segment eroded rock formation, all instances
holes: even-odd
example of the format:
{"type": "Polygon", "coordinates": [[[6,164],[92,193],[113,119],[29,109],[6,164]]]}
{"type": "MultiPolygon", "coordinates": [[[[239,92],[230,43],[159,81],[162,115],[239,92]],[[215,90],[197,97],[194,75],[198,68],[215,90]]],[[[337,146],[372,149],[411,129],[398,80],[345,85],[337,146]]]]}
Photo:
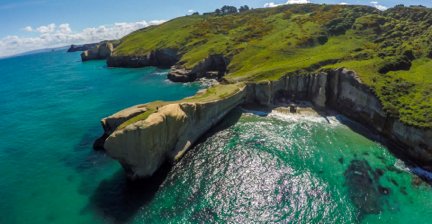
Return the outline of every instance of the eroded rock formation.
{"type": "Polygon", "coordinates": [[[290,74],[276,81],[270,81],[258,83],[249,83],[235,94],[210,102],[169,104],[160,108],[146,119],[135,122],[121,129],[112,130],[119,124],[141,112],[136,108],[129,111],[122,116],[113,116],[108,125],[108,119],[103,121],[105,132],[109,136],[104,144],[108,154],[119,161],[131,176],[147,176],[152,174],[166,158],[171,160],[182,155],[193,143],[232,109],[241,104],[249,103],[271,106],[282,100],[307,100],[313,102],[319,108],[331,108],[375,130],[379,133],[398,145],[398,150],[421,166],[432,169],[432,130],[425,130],[407,125],[390,116],[383,110],[379,100],[370,88],[362,84],[354,72],[343,69],[338,69],[314,74],[290,74]]]}
{"type": "Polygon", "coordinates": [[[225,75],[229,62],[227,58],[220,54],[214,54],[216,55],[211,55],[197,64],[192,70],[185,69],[180,66],[174,66],[168,75],[168,79],[174,82],[190,82],[200,78],[220,79],[225,75]]]}
{"type": "Polygon", "coordinates": [[[84,51],[81,55],[81,57],[82,61],[97,60],[107,59],[111,55],[114,50],[114,46],[113,43],[109,42],[105,42],[105,43],[98,44],[94,47],[89,50],[84,51]]]}
{"type": "Polygon", "coordinates": [[[219,79],[223,77],[227,71],[227,68],[229,61],[224,55],[216,54],[211,55],[204,59],[191,69],[186,69],[183,65],[179,63],[181,56],[176,49],[166,48],[152,51],[151,52],[141,56],[121,56],[113,55],[108,57],[107,64],[110,67],[127,67],[134,68],[152,66],[163,68],[171,68],[167,78],[174,82],[191,82],[201,78],[219,79]]]}
{"type": "MultiPolygon", "coordinates": [[[[105,142],[104,147],[109,155],[120,162],[127,172],[130,177],[140,177],[152,175],[166,159],[172,161],[178,158],[208,130],[217,123],[229,112],[238,105],[243,102],[246,93],[244,87],[239,87],[238,91],[229,97],[219,100],[204,102],[184,102],[167,104],[159,108],[152,114],[145,119],[137,121],[123,128],[118,129],[111,133],[105,142]]],[[[132,108],[127,111],[123,111],[121,116],[111,116],[110,119],[105,119],[105,129],[109,134],[114,126],[118,125],[127,117],[133,117],[138,110],[132,108]]]]}

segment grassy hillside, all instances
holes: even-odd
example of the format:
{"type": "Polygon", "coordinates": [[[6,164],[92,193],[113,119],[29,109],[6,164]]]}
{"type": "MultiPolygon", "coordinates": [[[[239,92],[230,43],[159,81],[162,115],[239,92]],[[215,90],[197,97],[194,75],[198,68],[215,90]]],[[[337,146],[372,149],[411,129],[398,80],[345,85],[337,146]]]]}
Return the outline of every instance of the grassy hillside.
{"type": "Polygon", "coordinates": [[[114,55],[142,55],[159,48],[177,48],[182,55],[180,65],[190,69],[209,55],[218,53],[223,54],[230,59],[229,74],[225,77],[229,82],[274,80],[290,72],[303,71],[311,72],[324,68],[344,67],[357,71],[363,82],[371,87],[380,99],[386,111],[399,118],[405,123],[420,127],[432,127],[432,9],[420,7],[396,7],[383,12],[367,6],[309,5],[289,5],[267,9],[260,9],[226,15],[197,15],[178,18],[157,26],[150,27],[133,33],[122,39],[120,44],[115,50],[114,55]]]}

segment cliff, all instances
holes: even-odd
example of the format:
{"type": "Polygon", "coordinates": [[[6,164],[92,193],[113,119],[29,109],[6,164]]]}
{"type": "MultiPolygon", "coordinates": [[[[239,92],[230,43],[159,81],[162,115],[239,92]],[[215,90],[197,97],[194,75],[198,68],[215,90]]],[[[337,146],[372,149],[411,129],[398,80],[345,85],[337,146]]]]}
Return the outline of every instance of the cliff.
{"type": "Polygon", "coordinates": [[[91,44],[75,45],[74,44],[70,46],[70,47],[67,51],[67,52],[71,52],[84,51],[89,50],[97,46],[99,44],[97,43],[91,43],[91,44]]]}
{"type": "Polygon", "coordinates": [[[110,67],[123,67],[134,68],[152,66],[163,68],[171,68],[167,78],[174,82],[192,82],[200,78],[205,78],[220,79],[225,75],[229,61],[223,54],[214,54],[210,55],[198,63],[190,69],[184,67],[180,61],[181,55],[177,49],[169,48],[164,48],[155,50],[141,56],[122,56],[110,55],[107,59],[107,65],[110,67]]]}
{"type": "Polygon", "coordinates": [[[196,100],[209,98],[206,93],[198,95],[195,99],[187,99],[174,103],[167,103],[144,117],[145,119],[133,119],[147,110],[139,106],[130,108],[103,120],[104,128],[108,137],[104,143],[104,147],[109,155],[120,162],[130,176],[135,177],[150,176],[166,159],[173,161],[178,158],[201,136],[209,129],[223,118],[229,111],[237,106],[245,103],[262,105],[270,107],[281,102],[286,102],[290,100],[307,100],[312,102],[315,106],[323,109],[328,108],[334,109],[342,114],[370,127],[396,144],[400,153],[423,167],[431,169],[432,153],[432,130],[418,128],[401,123],[398,119],[392,118],[383,110],[379,100],[370,88],[362,84],[355,73],[344,69],[338,69],[312,74],[290,74],[276,81],[271,81],[256,83],[249,83],[228,94],[223,94],[213,100],[201,102],[196,100]],[[133,121],[123,125],[128,119],[133,121]]]}
{"type": "Polygon", "coordinates": [[[330,108],[374,130],[378,133],[390,140],[396,152],[408,158],[413,162],[427,169],[432,170],[432,129],[415,127],[405,124],[390,114],[385,112],[380,101],[374,92],[373,89],[363,84],[356,73],[345,69],[339,69],[335,70],[330,70],[316,74],[286,76],[276,81],[271,81],[248,85],[248,91],[247,102],[270,106],[278,101],[283,101],[289,99],[309,100],[316,106],[322,108],[330,108]]]}
{"type": "Polygon", "coordinates": [[[105,42],[98,44],[92,48],[83,52],[81,55],[81,57],[82,61],[97,60],[107,59],[112,53],[114,51],[114,47],[113,43],[109,42],[105,42]]]}
{"type": "MultiPolygon", "coordinates": [[[[184,101],[173,103],[165,103],[160,106],[155,108],[152,113],[140,118],[136,113],[142,111],[139,107],[134,107],[116,114],[102,121],[105,129],[106,133],[110,133],[104,144],[104,147],[109,155],[120,162],[131,178],[152,175],[166,159],[173,161],[181,157],[186,150],[192,145],[208,130],[217,123],[231,110],[241,103],[245,97],[245,88],[241,85],[236,85],[232,92],[225,96],[220,96],[217,100],[201,101],[199,96],[195,99],[189,99],[184,101]],[[124,123],[124,119],[132,117],[133,122],[124,123]],[[115,132],[111,130],[116,127],[115,132]]],[[[148,104],[147,108],[150,109],[152,106],[148,104]]]]}
{"type": "Polygon", "coordinates": [[[155,50],[143,55],[129,56],[119,56],[113,55],[108,57],[107,64],[109,67],[126,67],[133,68],[150,66],[154,66],[164,68],[168,68],[177,63],[180,58],[176,49],[168,48],[161,49],[155,50]]]}

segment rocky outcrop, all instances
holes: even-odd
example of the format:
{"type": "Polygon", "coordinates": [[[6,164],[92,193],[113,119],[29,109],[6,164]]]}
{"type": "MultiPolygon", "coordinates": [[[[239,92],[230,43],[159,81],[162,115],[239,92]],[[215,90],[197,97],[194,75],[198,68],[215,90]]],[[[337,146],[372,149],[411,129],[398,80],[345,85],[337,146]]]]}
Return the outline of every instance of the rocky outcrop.
{"type": "MultiPolygon", "coordinates": [[[[238,91],[228,97],[217,100],[205,102],[190,102],[174,103],[163,106],[144,120],[140,120],[115,131],[109,135],[104,144],[107,153],[112,157],[120,162],[130,177],[143,177],[152,175],[166,159],[171,161],[181,157],[184,152],[191,146],[208,130],[222,119],[231,110],[244,101],[246,91],[244,87],[239,87],[238,91]]],[[[116,121],[111,125],[107,125],[108,130],[119,123],[116,121]]]]}
{"type": "Polygon", "coordinates": [[[104,131],[103,135],[94,142],[93,147],[96,150],[100,150],[104,149],[104,144],[106,139],[110,134],[116,130],[116,128],[126,121],[134,117],[147,111],[148,110],[145,104],[141,104],[143,105],[138,105],[127,108],[116,113],[108,117],[102,119],[101,122],[104,131]]]}
{"type": "Polygon", "coordinates": [[[314,74],[290,74],[276,81],[271,81],[256,83],[249,83],[234,94],[209,102],[191,102],[175,103],[163,106],[144,120],[137,121],[121,129],[117,128],[119,124],[142,112],[137,106],[118,113],[102,121],[107,138],[103,146],[109,155],[120,162],[131,177],[151,176],[165,159],[173,160],[179,157],[201,136],[236,106],[244,103],[271,106],[290,101],[301,100],[311,101],[317,108],[331,108],[350,118],[354,119],[376,131],[391,141],[399,153],[425,168],[432,170],[432,131],[406,125],[388,115],[383,109],[379,100],[371,89],[362,83],[354,72],[344,69],[337,69],[314,74]]]}
{"type": "Polygon", "coordinates": [[[165,48],[152,51],[144,55],[138,56],[130,56],[112,55],[107,58],[107,65],[110,67],[120,67],[135,68],[153,66],[163,68],[169,68],[171,69],[167,77],[170,80],[174,82],[192,82],[201,78],[206,78],[219,80],[226,74],[229,61],[225,56],[218,54],[211,55],[204,59],[191,69],[187,69],[178,63],[182,57],[176,49],[169,48],[165,48]]]}
{"type": "Polygon", "coordinates": [[[107,64],[109,67],[121,67],[136,68],[141,67],[152,66],[164,68],[169,68],[177,63],[180,59],[177,49],[167,48],[164,49],[159,49],[142,56],[121,56],[113,55],[108,57],[107,64]]]}
{"type": "Polygon", "coordinates": [[[97,44],[96,46],[89,50],[84,51],[81,55],[81,57],[82,61],[97,60],[107,59],[112,53],[114,49],[114,45],[113,44],[109,42],[104,42],[106,43],[97,44]]]}
{"type": "Polygon", "coordinates": [[[176,66],[172,67],[170,72],[167,78],[174,82],[191,82],[201,78],[217,79],[218,80],[224,76],[227,71],[227,67],[230,61],[223,55],[219,54],[215,54],[209,56],[205,59],[200,62],[191,70],[184,69],[180,66],[176,66]]]}
{"type": "Polygon", "coordinates": [[[70,47],[67,51],[67,52],[71,52],[84,51],[89,50],[97,46],[99,44],[97,43],[91,43],[91,44],[75,45],[74,44],[70,46],[70,47]]]}

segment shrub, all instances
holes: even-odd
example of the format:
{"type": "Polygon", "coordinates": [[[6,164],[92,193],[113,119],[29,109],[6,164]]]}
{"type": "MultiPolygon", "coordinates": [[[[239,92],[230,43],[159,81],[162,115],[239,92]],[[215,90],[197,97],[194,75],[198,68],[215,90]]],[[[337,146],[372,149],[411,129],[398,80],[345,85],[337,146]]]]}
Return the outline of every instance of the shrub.
{"type": "Polygon", "coordinates": [[[249,6],[245,5],[244,6],[240,6],[239,11],[239,12],[243,12],[248,11],[250,10],[249,6]]]}
{"type": "Polygon", "coordinates": [[[403,53],[403,55],[411,61],[415,59],[415,57],[413,51],[414,50],[408,49],[410,50],[405,50],[403,53]]]}
{"type": "Polygon", "coordinates": [[[340,35],[345,34],[346,31],[351,28],[352,24],[352,23],[347,20],[343,18],[336,18],[327,23],[325,26],[330,34],[335,35],[340,35]]]}
{"type": "Polygon", "coordinates": [[[326,43],[327,43],[328,39],[328,36],[323,34],[317,37],[317,39],[318,43],[322,45],[326,43]]]}
{"type": "Polygon", "coordinates": [[[395,57],[392,57],[386,58],[386,60],[383,65],[379,68],[379,73],[384,74],[385,74],[391,71],[408,70],[411,68],[411,61],[405,56],[399,56],[395,57]]]}

